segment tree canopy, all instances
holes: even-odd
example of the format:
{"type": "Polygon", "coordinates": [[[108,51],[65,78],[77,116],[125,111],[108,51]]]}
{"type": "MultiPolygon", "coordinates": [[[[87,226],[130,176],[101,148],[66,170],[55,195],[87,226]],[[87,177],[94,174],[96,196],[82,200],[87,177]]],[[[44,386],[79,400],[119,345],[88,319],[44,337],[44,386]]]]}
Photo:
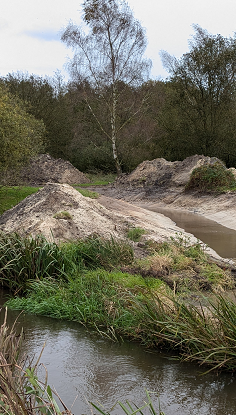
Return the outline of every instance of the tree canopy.
{"type": "Polygon", "coordinates": [[[4,175],[9,169],[13,169],[15,171],[21,166],[27,163],[30,158],[42,150],[45,128],[43,122],[35,119],[32,115],[28,114],[23,103],[13,95],[9,93],[7,89],[4,85],[0,84],[0,145],[1,149],[0,156],[0,170],[3,182],[4,175]]]}
{"type": "Polygon", "coordinates": [[[169,94],[166,107],[165,118],[166,126],[172,136],[171,141],[175,137],[177,146],[186,148],[187,152],[192,151],[200,154],[220,156],[226,160],[230,157],[236,159],[236,125],[235,121],[236,85],[236,37],[225,38],[221,35],[213,35],[195,25],[195,33],[190,43],[190,51],[186,53],[179,59],[171,56],[166,52],[162,52],[162,59],[164,65],[170,73],[170,81],[168,89],[169,94]]]}
{"type": "MultiPolygon", "coordinates": [[[[120,132],[126,123],[121,124],[117,118],[117,108],[118,102],[122,97],[127,87],[136,87],[142,84],[147,79],[150,66],[150,61],[143,58],[143,56],[147,43],[144,30],[139,23],[134,17],[126,1],[124,0],[86,0],[83,4],[84,20],[89,30],[88,34],[84,33],[82,29],[71,22],[64,31],[61,38],[66,45],[74,49],[74,56],[70,63],[70,72],[73,80],[82,83],[89,84],[94,90],[100,100],[103,100],[104,106],[110,121],[109,128],[103,124],[101,114],[97,113],[95,108],[90,103],[85,89],[85,99],[92,116],[95,120],[106,138],[110,140],[112,147],[113,154],[118,174],[122,172],[118,153],[117,144],[120,132]],[[123,88],[119,87],[123,84],[123,88]]],[[[132,118],[135,114],[136,113],[132,113],[132,118]]]]}

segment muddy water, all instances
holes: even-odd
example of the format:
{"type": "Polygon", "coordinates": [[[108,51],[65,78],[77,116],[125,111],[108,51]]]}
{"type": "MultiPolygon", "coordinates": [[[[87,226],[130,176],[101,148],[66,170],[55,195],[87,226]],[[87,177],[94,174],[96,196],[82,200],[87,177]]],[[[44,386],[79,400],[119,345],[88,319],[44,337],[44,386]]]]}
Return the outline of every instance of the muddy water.
{"type": "MultiPolygon", "coordinates": [[[[23,324],[25,334],[24,351],[29,354],[38,356],[45,341],[46,345],[41,361],[47,366],[49,374],[49,384],[53,385],[70,408],[76,398],[73,408],[73,413],[77,415],[86,414],[91,414],[87,401],[102,402],[108,410],[118,400],[125,402],[126,398],[133,401],[140,406],[145,398],[145,388],[156,393],[152,398],[157,409],[158,403],[157,395],[159,395],[162,409],[166,415],[236,415],[236,378],[229,374],[223,373],[219,375],[213,373],[206,375],[200,375],[204,371],[193,364],[186,364],[172,359],[169,355],[158,353],[149,353],[137,345],[127,342],[120,344],[110,342],[88,331],[77,323],[59,321],[49,318],[22,314],[19,319],[19,327],[23,324]]],[[[9,311],[9,325],[19,313],[9,311]]],[[[120,410],[114,408],[113,414],[122,414],[120,410]]],[[[3,293],[0,302],[4,302],[3,293]]]]}
{"type": "Polygon", "coordinates": [[[157,205],[148,206],[146,205],[139,205],[149,210],[159,213],[161,213],[168,217],[175,222],[177,226],[183,229],[187,232],[192,234],[199,239],[216,251],[221,257],[226,258],[236,258],[236,231],[221,225],[216,222],[203,217],[197,214],[185,212],[178,210],[171,209],[158,207],[157,205]]]}

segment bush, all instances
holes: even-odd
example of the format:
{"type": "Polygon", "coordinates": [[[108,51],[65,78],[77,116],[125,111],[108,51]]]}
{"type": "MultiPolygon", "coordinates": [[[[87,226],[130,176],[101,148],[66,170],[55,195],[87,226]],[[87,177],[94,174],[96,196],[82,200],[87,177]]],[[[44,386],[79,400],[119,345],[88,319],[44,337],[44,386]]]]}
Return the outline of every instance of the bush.
{"type": "Polygon", "coordinates": [[[194,169],[190,177],[190,179],[185,188],[185,190],[197,190],[201,192],[222,191],[231,190],[236,188],[236,181],[234,176],[232,172],[226,169],[224,165],[219,162],[215,162],[217,163],[204,165],[194,169]]]}

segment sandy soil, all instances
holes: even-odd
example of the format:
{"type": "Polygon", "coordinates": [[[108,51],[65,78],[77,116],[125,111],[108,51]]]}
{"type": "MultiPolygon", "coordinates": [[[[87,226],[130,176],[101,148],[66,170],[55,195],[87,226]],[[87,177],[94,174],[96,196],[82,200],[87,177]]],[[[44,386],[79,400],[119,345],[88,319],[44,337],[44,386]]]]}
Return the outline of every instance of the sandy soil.
{"type": "MultiPolygon", "coordinates": [[[[200,215],[215,221],[220,224],[229,228],[236,230],[236,192],[230,192],[218,195],[202,195],[198,193],[185,193],[183,188],[172,188],[160,190],[147,190],[133,189],[128,190],[116,188],[115,186],[110,186],[108,187],[96,187],[92,188],[102,195],[99,199],[100,202],[105,205],[105,201],[104,196],[109,197],[118,202],[122,200],[128,202],[134,206],[138,207],[147,208],[153,205],[173,209],[179,209],[200,215]]],[[[117,204],[113,203],[114,210],[117,204]]],[[[124,205],[124,211],[126,205],[124,205]]]]}

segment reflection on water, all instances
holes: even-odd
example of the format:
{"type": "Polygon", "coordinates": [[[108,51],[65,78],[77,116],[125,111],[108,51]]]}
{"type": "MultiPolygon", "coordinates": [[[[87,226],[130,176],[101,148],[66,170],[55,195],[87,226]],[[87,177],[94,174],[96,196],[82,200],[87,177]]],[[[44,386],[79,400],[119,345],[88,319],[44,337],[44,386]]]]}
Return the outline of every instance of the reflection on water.
{"type": "MultiPolygon", "coordinates": [[[[24,328],[25,333],[24,352],[38,356],[45,341],[46,345],[41,361],[47,366],[49,373],[49,384],[54,386],[69,407],[77,396],[73,409],[73,414],[87,414],[91,413],[86,401],[100,401],[108,410],[118,400],[130,399],[140,406],[145,398],[145,388],[158,394],[152,398],[157,409],[159,394],[162,410],[167,415],[236,415],[236,379],[229,374],[220,374],[212,373],[204,376],[200,375],[203,370],[192,364],[181,363],[163,354],[145,352],[142,348],[135,344],[127,342],[119,345],[103,339],[88,331],[77,323],[60,321],[49,318],[22,314],[20,318],[20,323],[24,328]]],[[[17,312],[9,312],[9,323],[15,319],[17,312]]],[[[114,414],[122,413],[117,409],[114,414]]]]}
{"type": "Polygon", "coordinates": [[[236,258],[236,231],[229,228],[223,226],[214,221],[208,219],[196,214],[192,213],[185,212],[178,210],[171,209],[158,207],[157,205],[148,206],[146,205],[139,205],[153,212],[161,213],[168,217],[175,222],[177,226],[183,229],[187,232],[192,234],[199,239],[216,251],[221,257],[226,258],[236,258]]]}

